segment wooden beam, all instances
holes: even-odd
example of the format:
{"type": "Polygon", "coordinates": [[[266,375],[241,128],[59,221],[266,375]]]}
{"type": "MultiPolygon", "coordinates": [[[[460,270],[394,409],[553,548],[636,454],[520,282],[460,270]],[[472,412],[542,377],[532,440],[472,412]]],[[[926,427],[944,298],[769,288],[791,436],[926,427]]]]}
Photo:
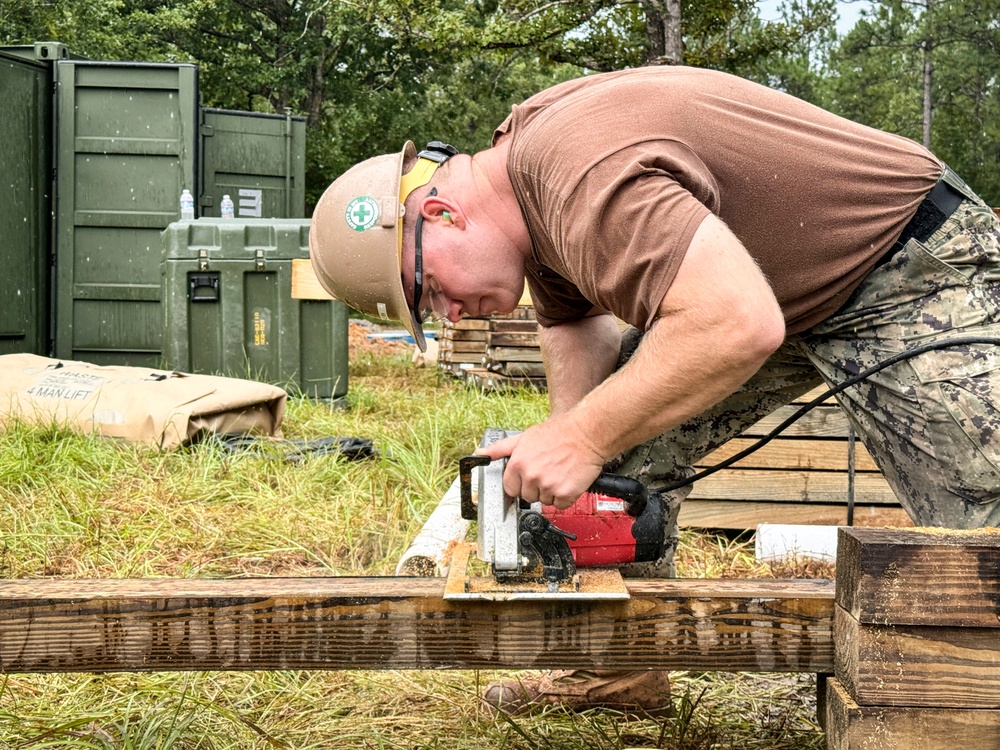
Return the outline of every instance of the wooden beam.
{"type": "MultiPolygon", "coordinates": [[[[837,598],[840,605],[861,623],[902,625],[953,626],[1000,628],[1000,529],[964,531],[937,529],[841,529],[838,544],[837,598]]],[[[1000,631],[995,635],[1000,645],[1000,631]]]]}
{"type": "Polygon", "coordinates": [[[974,709],[863,706],[854,701],[838,681],[832,678],[827,681],[827,692],[825,728],[829,750],[909,750],[916,748],[923,750],[943,750],[991,748],[1000,747],[1000,710],[974,709]]]}
{"type": "Polygon", "coordinates": [[[836,624],[836,676],[853,700],[861,705],[991,709],[1000,709],[1000,530],[960,531],[940,529],[853,529],[839,531],[836,624]]]}
{"type": "Polygon", "coordinates": [[[442,579],[396,578],[303,578],[228,580],[20,580],[0,582],[0,672],[29,672],[317,669],[611,668],[830,672],[833,668],[833,582],[801,580],[629,580],[629,602],[452,603],[444,601],[442,579]]]}
{"type": "Polygon", "coordinates": [[[994,628],[913,626],[862,624],[838,605],[835,609],[836,676],[856,702],[863,705],[1000,709],[1000,631],[994,628]]]}

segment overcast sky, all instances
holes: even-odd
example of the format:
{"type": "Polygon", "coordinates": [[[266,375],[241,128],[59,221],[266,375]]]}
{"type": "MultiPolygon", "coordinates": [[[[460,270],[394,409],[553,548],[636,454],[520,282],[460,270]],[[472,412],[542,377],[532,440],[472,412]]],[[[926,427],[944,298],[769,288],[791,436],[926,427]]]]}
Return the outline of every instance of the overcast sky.
{"type": "MultiPolygon", "coordinates": [[[[861,8],[869,6],[868,0],[838,0],[838,7],[839,19],[837,27],[838,32],[842,35],[853,28],[859,16],[861,8]]],[[[779,10],[780,0],[759,0],[758,4],[761,18],[766,21],[774,21],[780,18],[779,10]]]]}

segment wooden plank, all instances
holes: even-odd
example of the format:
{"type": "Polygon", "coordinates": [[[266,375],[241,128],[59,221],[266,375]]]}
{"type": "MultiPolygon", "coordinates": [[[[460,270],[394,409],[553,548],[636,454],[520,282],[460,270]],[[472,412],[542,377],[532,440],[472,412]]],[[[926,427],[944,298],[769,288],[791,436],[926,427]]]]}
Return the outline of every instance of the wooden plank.
{"type": "Polygon", "coordinates": [[[446,338],[452,341],[460,341],[469,342],[473,341],[482,342],[481,348],[485,348],[485,343],[490,332],[483,330],[446,329],[445,329],[441,329],[449,331],[446,338]]]}
{"type": "Polygon", "coordinates": [[[439,359],[442,363],[449,364],[468,364],[481,365],[483,357],[481,353],[456,352],[444,351],[439,350],[439,359]]]}
{"type": "Polygon", "coordinates": [[[490,332],[488,335],[488,341],[490,346],[501,347],[525,347],[538,348],[540,345],[538,333],[508,333],[490,332]]]}
{"type": "Polygon", "coordinates": [[[465,340],[443,340],[440,345],[443,350],[446,351],[461,353],[477,353],[481,359],[485,351],[485,342],[479,341],[466,341],[465,340]]]}
{"type": "Polygon", "coordinates": [[[511,377],[519,377],[539,379],[544,379],[546,374],[543,363],[503,362],[489,362],[487,366],[489,370],[511,377]]]}
{"type": "Polygon", "coordinates": [[[541,350],[536,348],[522,347],[487,347],[486,352],[487,359],[495,361],[542,362],[542,357],[541,350]]]}
{"type": "MultiPolygon", "coordinates": [[[[920,625],[1000,628],[1000,529],[965,531],[938,529],[903,530],[895,529],[843,529],[838,538],[838,603],[861,623],[892,625],[920,625]]],[[[995,635],[1000,645],[1000,631],[995,635]]]]}
{"type": "MultiPolygon", "coordinates": [[[[823,405],[812,409],[780,433],[784,437],[803,437],[814,438],[818,437],[847,438],[849,430],[849,424],[846,416],[840,407],[823,405]]],[[[799,407],[795,406],[783,406],[743,432],[743,436],[754,437],[766,435],[795,413],[799,407]]]]}
{"type": "Polygon", "coordinates": [[[947,708],[979,708],[1000,709],[1000,637],[996,628],[938,627],[899,625],[889,626],[862,624],[839,605],[835,609],[835,671],[837,678],[856,702],[863,705],[901,706],[947,708]]]}
{"type": "MultiPolygon", "coordinates": [[[[847,502],[847,474],[842,472],[764,471],[729,469],[698,480],[693,486],[690,499],[736,499],[783,502],[847,502]]],[[[896,505],[898,501],[881,474],[861,473],[855,476],[855,498],[857,503],[896,505]]]]}
{"type": "Polygon", "coordinates": [[[292,259],[291,274],[291,297],[295,299],[318,300],[329,300],[334,299],[322,286],[314,272],[310,259],[292,259]]]}
{"type": "MultiPolygon", "coordinates": [[[[728,500],[701,500],[688,498],[681,504],[678,523],[683,527],[709,529],[752,530],[762,523],[818,524],[826,525],[845,525],[847,521],[847,507],[842,504],[798,503],[781,503],[728,500]]],[[[912,526],[912,522],[901,507],[859,505],[854,508],[854,523],[858,526],[912,526]]]]}
{"type": "Polygon", "coordinates": [[[489,389],[504,390],[512,388],[532,387],[542,390],[546,389],[547,384],[544,378],[522,377],[511,377],[495,372],[491,369],[481,368],[472,368],[463,371],[463,377],[467,380],[482,388],[489,389]]]}
{"type": "Polygon", "coordinates": [[[831,672],[833,665],[832,620],[833,582],[801,580],[629,580],[631,599],[626,602],[445,602],[443,578],[281,578],[233,580],[17,580],[0,582],[0,670],[5,673],[186,670],[562,668],[665,669],[831,672]]]}
{"type": "Polygon", "coordinates": [[[487,318],[463,318],[456,322],[450,322],[443,324],[442,328],[450,328],[454,330],[477,330],[488,331],[490,328],[490,320],[487,318]]]}
{"type": "MultiPolygon", "coordinates": [[[[823,386],[818,386],[806,393],[798,397],[791,402],[794,404],[803,405],[811,402],[830,389],[827,385],[821,385],[823,386]]],[[[832,396],[822,403],[825,404],[836,405],[836,400],[832,396]]]]}
{"type": "Polygon", "coordinates": [[[537,333],[538,329],[537,323],[533,320],[508,320],[492,319],[490,322],[490,331],[498,333],[537,333]]]}
{"type": "Polygon", "coordinates": [[[457,363],[448,363],[439,358],[437,364],[439,369],[455,377],[463,377],[464,370],[472,367],[472,365],[457,363]]]}
{"type": "Polygon", "coordinates": [[[925,750],[975,750],[1000,747],[1000,711],[992,709],[926,708],[870,706],[860,705],[851,698],[842,684],[834,678],[827,680],[826,722],[827,750],[911,750],[916,747],[925,750]]]}
{"type": "MultiPolygon", "coordinates": [[[[801,469],[846,471],[848,466],[848,445],[846,441],[799,439],[788,440],[776,438],[758,450],[734,464],[734,468],[801,469]]],[[[696,463],[696,467],[709,467],[717,464],[754,444],[757,440],[746,438],[735,438],[696,463]]],[[[865,448],[860,442],[856,442],[855,461],[856,472],[879,470],[865,448]]]]}

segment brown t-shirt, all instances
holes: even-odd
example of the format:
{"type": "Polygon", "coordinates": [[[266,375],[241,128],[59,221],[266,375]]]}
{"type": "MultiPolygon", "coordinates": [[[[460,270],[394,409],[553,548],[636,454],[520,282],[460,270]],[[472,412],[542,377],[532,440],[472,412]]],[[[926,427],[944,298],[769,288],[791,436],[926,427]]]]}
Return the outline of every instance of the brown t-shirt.
{"type": "Polygon", "coordinates": [[[728,74],[684,67],[651,67],[586,77],[552,87],[518,105],[495,132],[494,142],[510,137],[508,171],[533,242],[533,258],[528,265],[528,282],[539,321],[545,326],[578,319],[597,305],[642,330],[651,324],[701,221],[710,211],[725,221],[763,270],[782,308],[789,334],[804,330],[834,313],[898,236],[942,171],[942,163],[916,142],[848,121],[790,96],[728,74]]]}

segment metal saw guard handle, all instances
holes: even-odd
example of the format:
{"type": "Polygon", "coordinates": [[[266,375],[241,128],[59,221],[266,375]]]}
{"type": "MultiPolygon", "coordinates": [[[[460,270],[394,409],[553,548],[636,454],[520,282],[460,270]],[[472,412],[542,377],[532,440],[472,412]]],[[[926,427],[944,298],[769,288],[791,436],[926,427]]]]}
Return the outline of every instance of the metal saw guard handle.
{"type": "MultiPolygon", "coordinates": [[[[607,473],[601,473],[587,491],[593,493],[619,498],[625,502],[625,512],[632,517],[640,517],[646,508],[648,496],[647,488],[639,481],[629,477],[607,473]]],[[[474,468],[488,465],[491,461],[490,457],[479,455],[468,455],[459,459],[460,479],[460,501],[462,518],[466,520],[477,520],[477,509],[472,497],[471,476],[474,468]]]]}
{"type": "Polygon", "coordinates": [[[473,468],[489,465],[492,460],[488,456],[476,455],[467,455],[459,459],[460,481],[460,499],[461,515],[464,520],[477,520],[477,508],[472,499],[472,488],[471,481],[473,468]]]}

